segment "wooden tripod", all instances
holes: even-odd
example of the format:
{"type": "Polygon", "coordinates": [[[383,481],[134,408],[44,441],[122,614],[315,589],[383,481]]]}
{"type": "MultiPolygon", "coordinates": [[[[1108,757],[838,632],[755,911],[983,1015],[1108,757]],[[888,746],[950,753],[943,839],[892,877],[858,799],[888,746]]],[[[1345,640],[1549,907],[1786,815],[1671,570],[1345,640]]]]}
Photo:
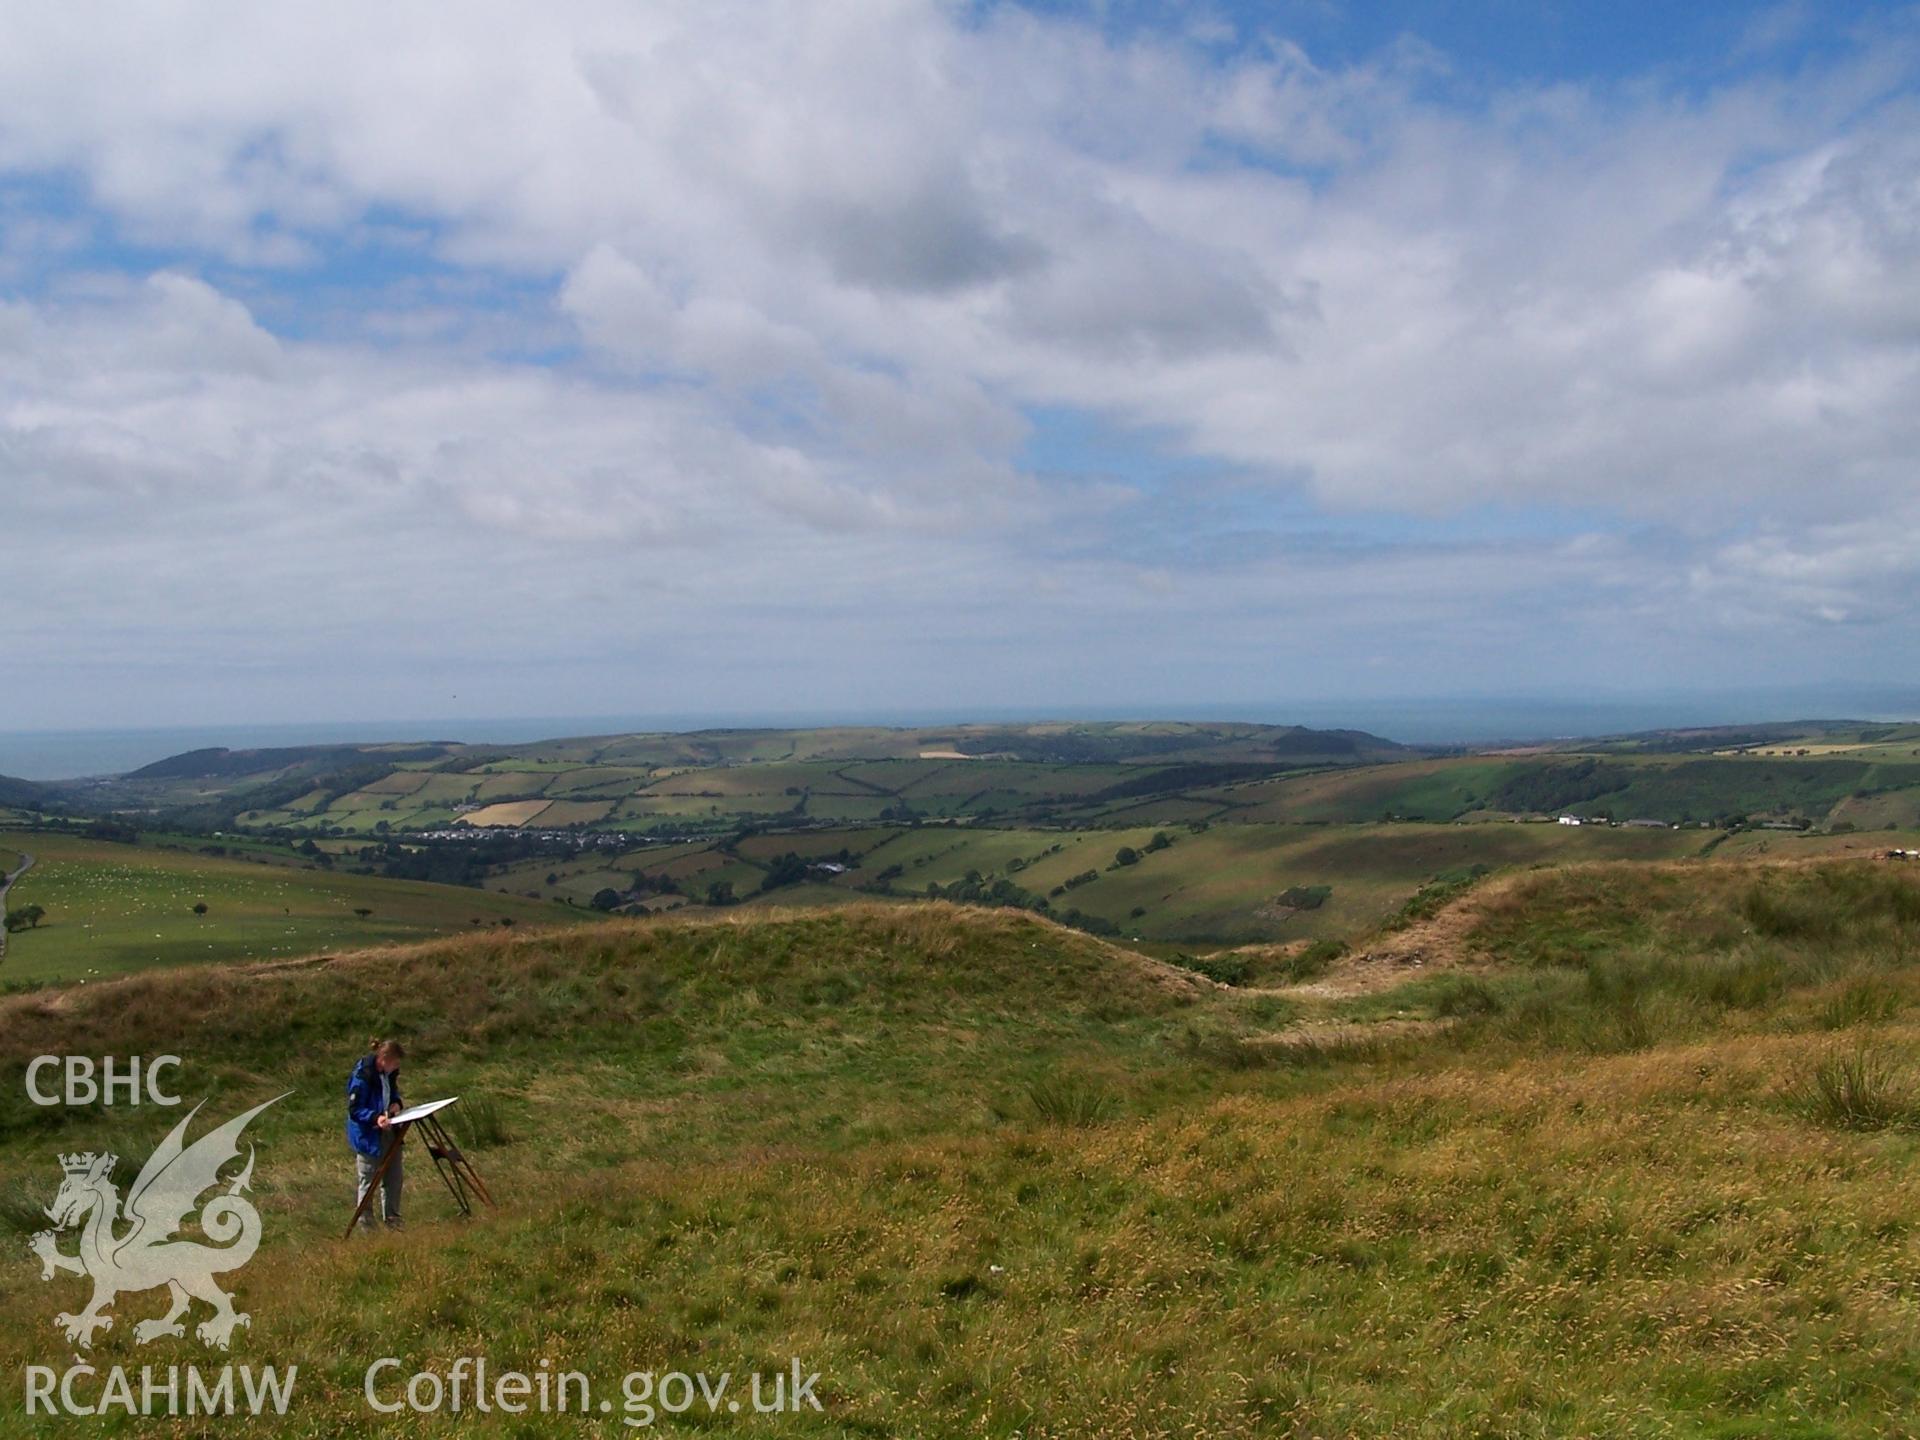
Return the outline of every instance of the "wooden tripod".
{"type": "Polygon", "coordinates": [[[407,1132],[417,1124],[422,1131],[428,1151],[438,1173],[454,1198],[461,1214],[468,1217],[472,1212],[469,1196],[476,1195],[490,1207],[496,1205],[484,1183],[442,1125],[437,1114],[428,1114],[416,1120],[398,1123],[389,1127],[385,1146],[365,1192],[360,1198],[343,1238],[350,1238],[376,1194],[382,1191],[384,1176],[399,1153],[407,1132]]]}

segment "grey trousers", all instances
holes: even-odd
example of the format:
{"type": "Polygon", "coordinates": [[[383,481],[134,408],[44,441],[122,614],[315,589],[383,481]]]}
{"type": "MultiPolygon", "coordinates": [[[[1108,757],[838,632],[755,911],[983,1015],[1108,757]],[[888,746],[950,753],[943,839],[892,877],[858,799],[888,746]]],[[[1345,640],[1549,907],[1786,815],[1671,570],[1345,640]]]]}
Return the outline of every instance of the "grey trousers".
{"type": "MultiPolygon", "coordinates": [[[[403,1178],[403,1153],[395,1152],[382,1180],[382,1200],[385,1222],[390,1225],[399,1224],[401,1219],[400,1209],[403,1178]]],[[[356,1205],[366,1197],[375,1171],[380,1163],[378,1158],[356,1153],[357,1178],[356,1205]]],[[[360,1226],[370,1230],[374,1223],[372,1206],[361,1215],[360,1226]]]]}

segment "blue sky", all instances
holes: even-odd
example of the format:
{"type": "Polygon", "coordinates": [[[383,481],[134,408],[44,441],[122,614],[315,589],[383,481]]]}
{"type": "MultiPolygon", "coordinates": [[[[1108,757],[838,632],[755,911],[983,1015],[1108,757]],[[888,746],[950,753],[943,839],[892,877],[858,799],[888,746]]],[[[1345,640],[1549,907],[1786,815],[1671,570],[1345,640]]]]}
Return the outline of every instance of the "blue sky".
{"type": "Polygon", "coordinates": [[[927,5],[878,0],[815,8],[572,1],[439,12],[352,4],[299,15],[210,2],[105,22],[83,5],[22,17],[0,62],[0,365],[1,645],[45,659],[0,701],[0,729],[593,714],[1006,712],[1263,713],[1422,696],[1857,696],[1913,675],[1920,656],[1920,18],[1879,5],[927,5]]]}

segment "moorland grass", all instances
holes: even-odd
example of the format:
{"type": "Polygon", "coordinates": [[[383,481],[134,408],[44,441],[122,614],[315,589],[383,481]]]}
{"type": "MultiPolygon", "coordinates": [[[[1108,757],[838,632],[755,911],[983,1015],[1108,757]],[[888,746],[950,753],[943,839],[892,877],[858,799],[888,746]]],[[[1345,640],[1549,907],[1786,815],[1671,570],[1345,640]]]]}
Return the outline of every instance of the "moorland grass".
{"type": "MultiPolygon", "coordinates": [[[[439,1368],[468,1353],[531,1369],[538,1357],[588,1372],[611,1395],[626,1369],[819,1369],[825,1412],[777,1422],[790,1435],[1252,1436],[1887,1435],[1913,1431],[1920,1388],[1920,1309],[1910,1284],[1920,1240],[1910,1192],[1920,1140],[1901,1123],[1840,1127],[1803,1104],[1805,1078],[1860,1043],[1883,1069],[1840,1092],[1871,1110],[1910,1085],[1908,902],[1873,876],[1787,877],[1693,867],[1673,887],[1621,888],[1609,872],[1541,876],[1485,902],[1472,975],[1429,976],[1394,1006],[1453,1012],[1437,1031],[1303,1046],[1260,1043],[1294,1008],[1216,986],[1026,915],[935,905],[618,923],[535,937],[489,934],[296,969],[152,973],[102,987],[0,1000],[0,1058],[169,1048],[188,1057],[183,1087],[221,1114],[296,1085],[256,1126],[266,1243],[239,1286],[255,1318],[232,1358],[301,1364],[299,1407],[278,1433],[328,1435],[364,1427],[361,1375],[376,1352],[439,1368]],[[409,1037],[408,1092],[492,1097],[502,1137],[475,1154],[503,1207],[463,1226],[417,1171],[406,1234],[341,1245],[349,1172],[337,1126],[344,1066],[374,1029],[409,1037]],[[1748,935],[1754,887],[1802,916],[1783,934],[1748,935]],[[1623,946],[1567,946],[1563,903],[1623,946]],[[1514,1019],[1537,1006],[1565,1009],[1565,1028],[1514,1019]],[[1866,980],[1898,1001],[1841,1001],[1866,980]],[[1837,1003],[1849,1017],[1839,1042],[1825,1019],[1837,1003]]],[[[53,1150],[112,1144],[138,1157],[172,1115],[40,1111],[0,1095],[0,1159],[31,1200],[51,1190],[53,1150]]],[[[65,1359],[47,1322],[79,1292],[19,1264],[0,1270],[0,1368],[65,1359]]],[[[126,1324],[100,1339],[98,1362],[168,1359],[134,1346],[126,1324]]],[[[578,1435],[579,1420],[514,1421],[509,1434],[578,1435]]],[[[697,1427],[763,1434],[775,1422],[721,1413],[697,1427]]],[[[402,1433],[447,1434],[474,1421],[406,1417],[402,1433]]]]}

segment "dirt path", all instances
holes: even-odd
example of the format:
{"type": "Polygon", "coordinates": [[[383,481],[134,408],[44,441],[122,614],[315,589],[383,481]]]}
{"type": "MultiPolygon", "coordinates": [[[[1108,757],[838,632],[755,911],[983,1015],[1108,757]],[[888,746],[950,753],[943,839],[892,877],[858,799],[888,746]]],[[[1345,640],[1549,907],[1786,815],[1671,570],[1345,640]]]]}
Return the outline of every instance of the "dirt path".
{"type": "MultiPolygon", "coordinates": [[[[0,879],[0,911],[4,911],[6,897],[14,883],[30,869],[36,861],[33,855],[22,852],[22,862],[14,871],[0,879]]],[[[4,929],[0,929],[0,960],[4,960],[7,936],[4,929]]]]}
{"type": "MultiPolygon", "coordinates": [[[[1474,970],[1492,968],[1492,963],[1473,953],[1467,941],[1489,905],[1500,900],[1515,886],[1530,878],[1531,871],[1512,871],[1485,880],[1426,919],[1399,931],[1374,935],[1315,979],[1292,985],[1244,988],[1241,994],[1267,994],[1295,999],[1339,1000],[1386,990],[1422,974],[1443,970],[1474,970]]],[[[1241,947],[1248,951],[1256,949],[1294,950],[1305,947],[1302,941],[1279,947],[1241,947]]]]}

